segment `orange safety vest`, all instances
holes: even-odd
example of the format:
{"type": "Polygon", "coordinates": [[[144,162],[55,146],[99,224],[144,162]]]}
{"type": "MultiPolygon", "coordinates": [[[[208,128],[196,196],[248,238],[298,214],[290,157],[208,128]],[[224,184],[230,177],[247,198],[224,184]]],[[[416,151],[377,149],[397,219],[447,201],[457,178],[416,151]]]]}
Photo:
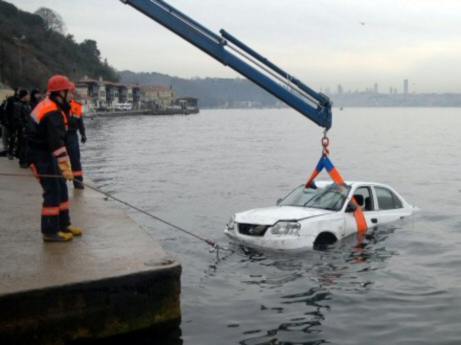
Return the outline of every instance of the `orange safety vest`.
{"type": "Polygon", "coordinates": [[[66,114],[61,110],[59,108],[56,103],[51,100],[47,97],[36,106],[31,113],[31,116],[34,121],[38,124],[46,117],[46,115],[52,112],[56,112],[56,111],[60,112],[63,118],[64,123],[66,130],[68,127],[68,120],[66,114]]]}
{"type": "Polygon", "coordinates": [[[72,116],[79,118],[81,118],[83,115],[83,105],[80,103],[74,100],[73,99],[70,103],[71,107],[71,112],[72,116]]]}

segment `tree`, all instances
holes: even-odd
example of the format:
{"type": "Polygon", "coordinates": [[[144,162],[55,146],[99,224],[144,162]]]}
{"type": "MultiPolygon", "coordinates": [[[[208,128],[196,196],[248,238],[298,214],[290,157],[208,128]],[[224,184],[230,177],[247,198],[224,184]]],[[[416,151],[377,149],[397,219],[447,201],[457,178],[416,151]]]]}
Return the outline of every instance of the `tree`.
{"type": "Polygon", "coordinates": [[[84,52],[86,52],[90,56],[96,58],[99,62],[100,58],[100,52],[97,46],[97,42],[96,41],[87,39],[80,43],[80,46],[84,52]]]}
{"type": "Polygon", "coordinates": [[[61,16],[57,13],[50,9],[45,7],[41,7],[34,13],[37,15],[41,17],[44,21],[47,27],[47,29],[57,32],[61,34],[65,34],[66,28],[65,29],[65,24],[61,16]]]}

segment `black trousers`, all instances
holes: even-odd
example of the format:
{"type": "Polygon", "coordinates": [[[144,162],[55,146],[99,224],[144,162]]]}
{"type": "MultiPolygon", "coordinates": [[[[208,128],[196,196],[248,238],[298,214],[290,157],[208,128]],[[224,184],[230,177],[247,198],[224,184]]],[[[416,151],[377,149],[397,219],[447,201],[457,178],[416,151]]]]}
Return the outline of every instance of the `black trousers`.
{"type": "Polygon", "coordinates": [[[15,156],[19,159],[20,165],[27,165],[27,143],[24,131],[22,127],[18,126],[9,129],[8,140],[8,155],[15,156]]]}
{"type": "MultiPolygon", "coordinates": [[[[67,135],[67,149],[71,164],[72,170],[74,176],[74,180],[83,182],[83,172],[81,162],[80,152],[79,139],[77,132],[70,131],[67,135]]],[[[74,186],[80,187],[79,183],[74,181],[74,186]]]]}
{"type": "Polygon", "coordinates": [[[10,127],[8,130],[8,137],[7,141],[8,149],[8,154],[12,156],[17,156],[18,152],[19,137],[20,133],[20,128],[15,126],[16,127],[10,127]]]}
{"type": "Polygon", "coordinates": [[[67,184],[64,178],[40,177],[40,175],[48,175],[57,176],[61,175],[58,166],[56,158],[49,152],[42,150],[30,148],[29,153],[31,163],[31,168],[38,179],[43,189],[43,198],[41,222],[41,230],[43,234],[51,235],[66,229],[70,224],[69,205],[67,184]]]}

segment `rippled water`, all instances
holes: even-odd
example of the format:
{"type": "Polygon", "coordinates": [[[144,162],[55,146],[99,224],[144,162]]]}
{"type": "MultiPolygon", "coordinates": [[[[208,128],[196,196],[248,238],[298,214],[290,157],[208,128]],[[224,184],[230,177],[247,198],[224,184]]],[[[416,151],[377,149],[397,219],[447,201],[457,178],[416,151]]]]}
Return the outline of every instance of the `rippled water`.
{"type": "Polygon", "coordinates": [[[274,204],[276,199],[307,179],[320,154],[321,129],[291,110],[203,110],[199,115],[163,117],[137,117],[87,120],[89,141],[82,152],[87,173],[98,186],[145,209],[224,245],[231,245],[237,252],[218,261],[206,245],[135,213],[129,212],[167,250],[175,255],[183,264],[181,337],[171,343],[201,344],[461,344],[461,324],[461,211],[461,109],[373,109],[336,110],[330,135],[332,142],[332,159],[347,179],[376,181],[390,184],[409,201],[423,209],[419,216],[405,224],[377,229],[362,247],[357,247],[355,238],[350,238],[325,252],[316,251],[299,254],[262,253],[232,245],[223,234],[223,227],[234,212],[274,204]]]}

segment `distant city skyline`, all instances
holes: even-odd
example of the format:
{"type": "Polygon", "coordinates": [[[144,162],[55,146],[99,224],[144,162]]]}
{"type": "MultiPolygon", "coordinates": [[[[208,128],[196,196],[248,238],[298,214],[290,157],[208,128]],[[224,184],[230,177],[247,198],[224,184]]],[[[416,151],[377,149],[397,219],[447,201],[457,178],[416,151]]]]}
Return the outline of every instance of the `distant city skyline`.
{"type": "MultiPolygon", "coordinates": [[[[265,56],[316,89],[335,88],[340,82],[346,90],[374,89],[375,82],[382,94],[393,88],[403,92],[402,79],[409,79],[408,92],[454,92],[461,93],[461,71],[458,67],[461,56],[459,14],[461,10],[461,0],[351,0],[347,2],[339,0],[321,0],[314,3],[300,0],[254,0],[250,2],[242,0],[227,1],[205,0],[166,0],[214,31],[225,28],[265,56]]],[[[43,6],[53,9],[63,17],[69,33],[79,42],[87,38],[97,40],[103,57],[118,70],[153,71],[187,78],[198,77],[237,77],[236,73],[210,58],[164,28],[117,0],[83,0],[75,1],[53,0],[9,0],[23,10],[33,12],[43,6]]]]}
{"type": "MultiPolygon", "coordinates": [[[[393,86],[389,86],[388,91],[384,91],[380,88],[380,84],[376,82],[372,84],[372,86],[365,87],[364,89],[348,89],[346,85],[341,84],[337,84],[336,88],[336,92],[332,92],[332,90],[329,86],[324,89],[321,89],[321,91],[325,91],[326,93],[335,94],[339,95],[344,94],[356,92],[365,92],[379,94],[411,94],[418,93],[410,89],[409,79],[402,79],[402,85],[401,89],[393,86]]],[[[461,93],[461,92],[454,92],[457,93],[461,93]]],[[[432,91],[427,91],[430,92],[432,91]]]]}

